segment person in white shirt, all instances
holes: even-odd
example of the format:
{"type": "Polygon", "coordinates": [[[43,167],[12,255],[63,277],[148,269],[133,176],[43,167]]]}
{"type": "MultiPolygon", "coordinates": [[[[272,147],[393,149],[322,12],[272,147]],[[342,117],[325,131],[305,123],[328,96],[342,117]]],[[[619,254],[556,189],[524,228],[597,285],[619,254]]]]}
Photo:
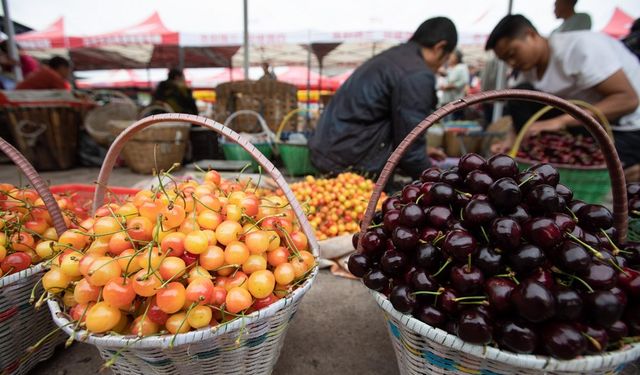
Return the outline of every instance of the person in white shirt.
{"type": "MultiPolygon", "coordinates": [[[[583,31],[555,33],[547,39],[541,36],[528,19],[521,15],[509,15],[502,19],[489,36],[485,48],[493,50],[499,58],[514,68],[522,72],[521,77],[535,89],[567,99],[579,99],[590,103],[600,110],[612,124],[616,148],[631,181],[637,179],[640,175],[635,175],[640,169],[640,62],[621,42],[602,33],[583,31]]],[[[529,131],[534,134],[544,131],[559,131],[580,125],[572,116],[556,112],[533,124],[529,131]]],[[[508,110],[512,117],[516,132],[541,105],[518,102],[509,102],[508,110]]],[[[503,142],[494,145],[493,150],[501,153],[513,143],[514,133],[503,142]]]]}
{"type": "Polygon", "coordinates": [[[584,30],[590,30],[592,25],[590,16],[586,13],[575,13],[575,6],[578,0],[556,0],[554,4],[554,11],[556,18],[564,20],[562,24],[551,33],[584,30]]]}
{"type": "MultiPolygon", "coordinates": [[[[455,50],[454,53],[451,53],[447,64],[446,83],[439,87],[443,91],[441,105],[448,103],[461,98],[465,96],[467,87],[468,87],[470,78],[469,75],[469,70],[466,64],[462,63],[463,55],[460,50],[455,50]]],[[[453,113],[453,119],[456,120],[460,119],[461,111],[453,113]]]]}

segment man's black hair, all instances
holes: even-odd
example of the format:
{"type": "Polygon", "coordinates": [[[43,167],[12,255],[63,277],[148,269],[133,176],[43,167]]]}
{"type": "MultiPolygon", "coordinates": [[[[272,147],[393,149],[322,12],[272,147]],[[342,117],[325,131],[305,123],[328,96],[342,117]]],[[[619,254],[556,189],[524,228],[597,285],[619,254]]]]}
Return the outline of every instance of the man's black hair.
{"type": "Polygon", "coordinates": [[[168,75],[168,80],[172,80],[176,78],[184,76],[183,71],[179,69],[175,68],[173,68],[169,70],[168,75]]]}
{"type": "Polygon", "coordinates": [[[50,59],[49,60],[47,64],[50,68],[55,69],[56,69],[60,67],[65,67],[69,68],[70,67],[70,63],[66,58],[59,56],[55,56],[50,59]]]}
{"type": "Polygon", "coordinates": [[[463,61],[463,54],[461,50],[457,49],[454,52],[458,63],[462,63],[463,61]]]}
{"type": "Polygon", "coordinates": [[[425,21],[419,26],[410,39],[424,47],[434,47],[438,42],[445,41],[444,51],[449,52],[454,50],[457,44],[458,38],[456,27],[452,21],[445,17],[435,17],[425,21]]]}
{"type": "Polygon", "coordinates": [[[505,38],[511,39],[520,36],[523,31],[528,28],[531,29],[537,33],[536,29],[530,21],[524,16],[518,14],[516,15],[507,15],[497,24],[490,34],[485,45],[485,50],[489,50],[494,49],[499,40],[505,38]]]}

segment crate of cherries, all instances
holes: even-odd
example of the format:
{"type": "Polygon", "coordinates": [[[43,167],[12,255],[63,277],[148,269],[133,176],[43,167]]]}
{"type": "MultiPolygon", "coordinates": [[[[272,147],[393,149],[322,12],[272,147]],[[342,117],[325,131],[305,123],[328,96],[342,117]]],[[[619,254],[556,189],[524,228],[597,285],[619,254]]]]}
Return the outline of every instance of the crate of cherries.
{"type": "Polygon", "coordinates": [[[367,287],[384,295],[398,312],[410,315],[430,326],[440,328],[471,344],[490,345],[504,351],[549,356],[566,361],[585,355],[617,350],[637,342],[640,335],[640,243],[617,244],[612,214],[607,208],[573,199],[572,191],[561,183],[558,171],[550,164],[537,164],[521,172],[513,159],[505,155],[496,155],[486,160],[477,154],[467,154],[460,159],[458,166],[445,170],[431,168],[424,171],[420,178],[385,200],[361,239],[354,235],[354,247],[360,239],[362,250],[349,258],[349,268],[367,287]]]}

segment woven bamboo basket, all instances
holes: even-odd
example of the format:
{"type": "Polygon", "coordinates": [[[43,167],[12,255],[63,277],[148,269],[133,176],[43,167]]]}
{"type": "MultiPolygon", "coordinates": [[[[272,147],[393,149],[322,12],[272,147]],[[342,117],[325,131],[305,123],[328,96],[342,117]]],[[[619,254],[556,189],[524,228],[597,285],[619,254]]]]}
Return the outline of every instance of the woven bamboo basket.
{"type": "MultiPolygon", "coordinates": [[[[235,127],[234,120],[244,117],[250,116],[254,117],[260,125],[261,131],[248,133],[239,133],[246,138],[269,160],[273,154],[273,144],[275,136],[268,126],[264,118],[257,112],[250,110],[239,110],[228,117],[224,122],[224,126],[230,128],[235,127]]],[[[232,141],[225,141],[225,137],[221,137],[221,142],[224,155],[226,160],[243,160],[250,161],[253,172],[258,172],[258,165],[253,156],[242,148],[240,145],[232,141]]]]}
{"type": "Polygon", "coordinates": [[[275,136],[276,144],[276,148],[289,175],[294,176],[313,174],[317,173],[317,171],[311,162],[309,149],[306,143],[290,143],[282,141],[282,134],[285,127],[291,119],[296,120],[299,113],[308,113],[313,111],[305,109],[297,109],[288,113],[281,122],[275,136]]]}
{"type": "Polygon", "coordinates": [[[84,122],[85,129],[90,136],[99,144],[103,146],[108,146],[115,137],[112,133],[110,121],[116,120],[135,121],[137,117],[138,109],[135,103],[130,98],[118,91],[100,91],[99,94],[104,96],[105,94],[109,94],[109,102],[101,106],[96,107],[87,113],[84,122]]]}
{"type": "MultiPolygon", "coordinates": [[[[155,125],[136,134],[124,148],[122,153],[126,163],[132,171],[143,174],[148,174],[154,171],[167,170],[172,167],[175,163],[181,163],[184,157],[187,143],[189,139],[190,124],[173,122],[155,125]]],[[[129,127],[133,125],[134,121],[110,121],[113,136],[117,136],[129,127]]]]}
{"type": "MultiPolygon", "coordinates": [[[[591,203],[601,203],[611,191],[611,183],[606,165],[584,166],[554,163],[550,163],[560,172],[561,178],[561,182],[570,188],[573,192],[575,198],[591,203]]],[[[521,169],[527,168],[538,162],[516,156],[521,144],[525,137],[528,129],[542,116],[553,108],[552,106],[545,106],[533,115],[523,126],[509,154],[516,159],[521,169]]],[[[591,113],[595,114],[611,139],[613,139],[613,135],[610,124],[605,116],[595,107],[587,102],[576,100],[572,100],[571,102],[590,111],[591,113]]]]}
{"type": "MultiPolygon", "coordinates": [[[[34,286],[36,295],[41,295],[44,291],[39,281],[45,271],[44,262],[17,273],[0,277],[0,373],[8,375],[27,374],[36,364],[49,358],[53,353],[55,346],[62,342],[63,335],[57,333],[53,335],[32,353],[27,353],[26,349],[35,344],[56,329],[46,309],[35,309],[29,300],[34,286]]],[[[0,137],[0,148],[18,167],[24,174],[43,200],[54,222],[56,230],[60,235],[66,228],[65,223],[57,203],[45,183],[37,173],[31,164],[12,146],[0,137]]]]}
{"type": "MultiPolygon", "coordinates": [[[[83,331],[75,333],[69,325],[69,319],[60,309],[59,301],[52,300],[48,302],[55,323],[70,335],[74,334],[86,342],[95,345],[105,360],[114,359],[113,372],[117,374],[184,374],[188,375],[211,374],[266,374],[271,373],[279,355],[288,326],[303,296],[309,289],[318,271],[316,267],[305,282],[290,295],[263,309],[226,324],[177,335],[153,336],[140,339],[134,336],[98,335],[83,331]],[[119,350],[119,355],[113,358],[119,350]]],[[[125,142],[131,139],[135,133],[153,124],[179,121],[206,127],[234,141],[251,154],[280,187],[289,201],[303,231],[308,238],[312,253],[318,257],[318,245],[311,227],[293,193],[280,173],[266,157],[258,152],[250,142],[233,131],[212,120],[197,116],[182,114],[165,114],[144,118],[125,130],[114,142],[109,150],[99,175],[94,202],[102,202],[110,174],[117,156],[123,148],[125,142]]]]}
{"type": "MultiPolygon", "coordinates": [[[[556,375],[583,374],[618,374],[626,366],[640,357],[640,343],[628,345],[619,350],[598,355],[590,355],[567,361],[541,356],[516,354],[495,348],[468,344],[455,336],[397,311],[383,294],[372,292],[386,319],[401,374],[465,374],[500,375],[514,374],[531,375],[552,374],[556,375]]],[[[500,90],[476,94],[447,104],[434,112],[414,128],[400,144],[390,157],[377,181],[362,222],[360,239],[371,223],[377,203],[384,187],[407,149],[425,130],[450,113],[467,106],[489,101],[514,99],[540,102],[551,105],[570,114],[584,124],[600,144],[605,156],[613,191],[613,213],[618,243],[624,243],[627,235],[627,203],[624,173],[614,146],[603,127],[586,112],[577,106],[552,95],[526,90],[500,90]]],[[[357,249],[362,250],[360,243],[357,249]]]]}

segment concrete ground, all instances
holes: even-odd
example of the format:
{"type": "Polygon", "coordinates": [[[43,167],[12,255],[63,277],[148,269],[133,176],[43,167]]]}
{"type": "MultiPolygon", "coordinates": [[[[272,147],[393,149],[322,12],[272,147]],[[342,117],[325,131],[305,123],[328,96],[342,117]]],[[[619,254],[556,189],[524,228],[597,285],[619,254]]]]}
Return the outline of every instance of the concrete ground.
{"type": "MultiPolygon", "coordinates": [[[[321,271],[313,286],[304,298],[288,330],[280,357],[274,371],[275,374],[305,374],[309,375],[324,374],[397,374],[398,370],[394,354],[381,311],[364,286],[359,282],[334,276],[326,270],[321,271]]],[[[59,348],[51,359],[42,363],[30,373],[38,375],[83,375],[97,372],[103,362],[94,347],[87,344],[76,343],[68,349],[59,348]]],[[[97,178],[98,168],[79,168],[70,171],[56,172],[45,172],[41,175],[52,184],[77,183],[91,184],[97,178]]],[[[127,169],[122,168],[114,170],[109,185],[118,186],[130,186],[149,177],[132,173],[127,169]]],[[[0,165],[0,181],[17,184],[21,181],[26,185],[25,178],[21,180],[15,168],[11,165],[0,165]]]]}

